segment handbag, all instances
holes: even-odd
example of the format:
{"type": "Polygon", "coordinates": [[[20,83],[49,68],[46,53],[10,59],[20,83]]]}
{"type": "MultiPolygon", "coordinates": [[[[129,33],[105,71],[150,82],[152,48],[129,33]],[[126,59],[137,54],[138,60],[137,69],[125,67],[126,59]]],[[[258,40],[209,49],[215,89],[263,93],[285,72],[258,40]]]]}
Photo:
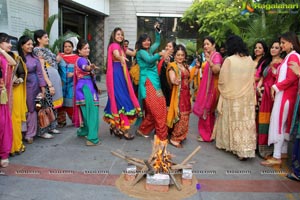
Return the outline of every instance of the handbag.
{"type": "Polygon", "coordinates": [[[55,116],[52,108],[50,107],[46,107],[41,108],[38,112],[38,119],[40,128],[44,128],[48,126],[55,120],[55,116]]]}
{"type": "Polygon", "coordinates": [[[139,84],[140,73],[140,69],[138,64],[137,63],[133,65],[130,69],[129,73],[134,84],[137,85],[139,84]]]}

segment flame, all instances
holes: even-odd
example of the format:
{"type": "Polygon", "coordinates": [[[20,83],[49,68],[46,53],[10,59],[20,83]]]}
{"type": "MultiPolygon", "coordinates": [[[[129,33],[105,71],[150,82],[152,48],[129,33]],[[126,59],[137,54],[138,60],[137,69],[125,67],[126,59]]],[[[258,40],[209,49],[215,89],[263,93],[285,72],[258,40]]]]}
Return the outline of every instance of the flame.
{"type": "Polygon", "coordinates": [[[156,173],[168,173],[170,168],[172,164],[171,158],[171,154],[166,150],[167,144],[167,140],[162,141],[158,139],[160,138],[155,137],[154,142],[154,146],[156,150],[154,158],[153,170],[154,169],[156,173]]]}

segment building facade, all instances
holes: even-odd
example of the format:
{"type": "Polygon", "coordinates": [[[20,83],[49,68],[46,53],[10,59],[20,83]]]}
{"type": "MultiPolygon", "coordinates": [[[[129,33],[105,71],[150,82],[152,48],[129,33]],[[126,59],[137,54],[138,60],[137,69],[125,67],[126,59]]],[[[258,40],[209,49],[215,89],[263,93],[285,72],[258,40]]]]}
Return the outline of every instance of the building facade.
{"type": "Polygon", "coordinates": [[[116,27],[120,27],[124,30],[126,39],[130,41],[129,47],[133,48],[137,39],[141,33],[147,32],[153,35],[153,26],[156,21],[160,22],[163,33],[163,41],[171,40],[180,41],[180,39],[192,39],[196,37],[195,32],[191,32],[189,27],[181,23],[180,19],[187,8],[192,5],[193,0],[98,0],[21,0],[0,0],[0,15],[1,19],[0,26],[0,31],[5,32],[16,38],[20,37],[26,28],[30,30],[43,29],[49,16],[59,13],[59,19],[55,21],[52,27],[50,35],[50,44],[61,35],[71,31],[77,33],[82,38],[87,39],[91,47],[91,61],[99,66],[105,67],[108,42],[112,31],[116,27]]]}

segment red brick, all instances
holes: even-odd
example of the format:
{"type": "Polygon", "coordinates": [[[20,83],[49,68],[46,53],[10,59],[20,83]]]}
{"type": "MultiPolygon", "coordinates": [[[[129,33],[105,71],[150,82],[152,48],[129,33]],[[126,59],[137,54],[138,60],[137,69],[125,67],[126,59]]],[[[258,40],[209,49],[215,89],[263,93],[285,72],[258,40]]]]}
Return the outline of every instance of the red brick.
{"type": "Polygon", "coordinates": [[[145,186],[146,190],[151,191],[164,192],[168,192],[169,190],[169,185],[156,185],[145,183],[145,186]]]}
{"type": "Polygon", "coordinates": [[[125,172],[124,179],[127,181],[133,181],[134,180],[136,176],[132,174],[126,174],[125,172]]]}
{"type": "Polygon", "coordinates": [[[182,179],[181,183],[182,181],[182,185],[192,185],[192,179],[186,179],[182,178],[181,181],[182,179]]]}

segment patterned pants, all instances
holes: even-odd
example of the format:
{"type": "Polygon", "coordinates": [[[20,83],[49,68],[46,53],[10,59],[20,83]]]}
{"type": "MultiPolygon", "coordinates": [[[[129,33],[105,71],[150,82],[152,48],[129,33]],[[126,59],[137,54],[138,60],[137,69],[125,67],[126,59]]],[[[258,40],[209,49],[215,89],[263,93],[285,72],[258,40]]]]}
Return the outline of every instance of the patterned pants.
{"type": "Polygon", "coordinates": [[[147,79],[145,84],[146,90],[146,97],[144,101],[145,117],[142,122],[139,128],[139,131],[146,135],[147,134],[149,134],[155,127],[156,135],[160,138],[158,139],[163,140],[167,139],[168,132],[166,124],[167,112],[165,99],[163,95],[161,90],[155,90],[151,82],[147,79]]]}

